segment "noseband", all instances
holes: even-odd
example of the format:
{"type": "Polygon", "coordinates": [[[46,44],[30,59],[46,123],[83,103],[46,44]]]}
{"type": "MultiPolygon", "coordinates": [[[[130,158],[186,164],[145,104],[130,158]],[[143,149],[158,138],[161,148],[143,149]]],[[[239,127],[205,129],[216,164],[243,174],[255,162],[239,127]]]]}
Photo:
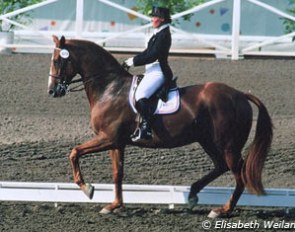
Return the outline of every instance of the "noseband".
{"type": "Polygon", "coordinates": [[[71,83],[67,83],[66,78],[67,78],[66,71],[66,67],[69,61],[70,63],[71,61],[69,57],[70,57],[69,51],[66,49],[55,48],[56,50],[60,50],[59,56],[60,54],[60,59],[59,61],[53,60],[54,66],[57,66],[60,70],[60,74],[58,75],[54,75],[50,73],[49,76],[53,77],[54,78],[59,80],[59,84],[69,85],[71,83]]]}
{"type": "Polygon", "coordinates": [[[60,71],[59,75],[54,75],[50,73],[49,76],[53,78],[58,80],[57,88],[58,90],[59,91],[63,93],[63,95],[67,93],[67,92],[78,91],[82,90],[83,89],[76,90],[80,85],[75,87],[71,89],[68,89],[69,85],[74,83],[83,82],[83,78],[80,78],[75,80],[67,81],[67,79],[66,68],[68,63],[71,62],[70,57],[69,51],[66,49],[55,48],[55,49],[60,50],[59,56],[60,54],[60,60],[58,61],[53,60],[55,66],[59,66],[57,67],[61,70],[60,71]]]}
{"type": "Polygon", "coordinates": [[[81,86],[88,84],[94,80],[96,78],[102,76],[102,74],[98,74],[92,75],[86,77],[82,77],[78,79],[72,80],[68,82],[66,79],[67,79],[66,68],[65,68],[69,61],[71,63],[69,51],[65,49],[56,48],[54,49],[60,50],[60,58],[61,56],[60,62],[56,61],[52,61],[56,63],[53,64],[56,65],[60,68],[60,74],[58,75],[54,75],[50,73],[49,76],[53,78],[58,80],[57,88],[57,92],[58,91],[64,95],[69,92],[75,92],[84,90],[84,87],[81,88],[81,86]],[[70,89],[68,88],[70,84],[79,83],[79,82],[83,82],[82,83],[76,86],[75,86],[70,89]]]}

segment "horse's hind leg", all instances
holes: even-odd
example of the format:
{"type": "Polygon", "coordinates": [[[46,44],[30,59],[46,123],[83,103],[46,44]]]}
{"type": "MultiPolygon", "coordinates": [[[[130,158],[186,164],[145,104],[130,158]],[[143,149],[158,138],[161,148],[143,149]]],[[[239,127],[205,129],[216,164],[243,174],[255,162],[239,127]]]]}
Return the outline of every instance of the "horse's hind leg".
{"type": "Polygon", "coordinates": [[[211,171],[206,175],[199,180],[193,183],[191,186],[190,192],[188,197],[188,201],[189,207],[190,209],[194,208],[197,204],[198,202],[197,193],[199,193],[204,187],[217,178],[227,171],[229,170],[221,154],[215,149],[213,144],[210,144],[210,146],[203,146],[204,149],[208,154],[212,160],[214,164],[214,169],[211,171]],[[208,147],[208,149],[205,148],[208,147]]]}
{"type": "Polygon", "coordinates": [[[206,175],[196,182],[191,185],[191,187],[188,199],[189,208],[191,209],[195,207],[197,205],[198,201],[197,193],[198,193],[207,185],[214,180],[227,171],[227,169],[219,167],[216,167],[206,175]]]}
{"type": "Polygon", "coordinates": [[[231,171],[232,171],[236,181],[236,186],[234,191],[229,200],[226,204],[219,208],[216,208],[211,211],[208,216],[210,218],[222,217],[226,217],[230,216],[240,197],[244,190],[244,185],[243,181],[241,177],[241,172],[244,161],[243,160],[240,153],[235,153],[235,154],[229,151],[225,151],[225,159],[228,166],[231,171]]]}

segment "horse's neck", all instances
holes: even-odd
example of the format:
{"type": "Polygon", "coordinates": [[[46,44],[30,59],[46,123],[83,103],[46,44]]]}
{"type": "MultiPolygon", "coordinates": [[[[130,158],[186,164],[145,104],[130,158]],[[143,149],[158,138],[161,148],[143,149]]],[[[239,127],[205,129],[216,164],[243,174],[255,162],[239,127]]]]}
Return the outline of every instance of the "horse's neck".
{"type": "Polygon", "coordinates": [[[112,55],[101,48],[95,47],[91,47],[91,49],[88,48],[87,52],[85,52],[79,56],[80,62],[81,63],[80,70],[80,75],[84,77],[84,81],[86,93],[91,105],[96,101],[104,101],[109,99],[111,100],[114,98],[122,95],[123,97],[128,96],[128,94],[132,80],[132,76],[127,71],[123,69],[119,63],[112,55]]]}
{"type": "Polygon", "coordinates": [[[92,80],[89,80],[89,81],[85,86],[86,93],[90,104],[92,107],[97,101],[102,102],[111,101],[115,102],[114,100],[118,98],[124,98],[128,99],[129,92],[132,80],[132,79],[131,75],[126,75],[128,76],[118,73],[119,74],[114,73],[110,73],[103,76],[98,76],[92,80]]]}

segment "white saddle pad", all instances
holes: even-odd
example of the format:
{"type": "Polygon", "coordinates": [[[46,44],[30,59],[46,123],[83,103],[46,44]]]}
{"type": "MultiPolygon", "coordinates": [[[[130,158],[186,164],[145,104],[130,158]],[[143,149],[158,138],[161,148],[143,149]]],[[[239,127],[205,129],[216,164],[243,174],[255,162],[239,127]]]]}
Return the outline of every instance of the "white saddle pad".
{"type": "MultiPolygon", "coordinates": [[[[168,94],[168,100],[167,102],[163,102],[160,98],[157,104],[157,107],[154,113],[155,114],[171,114],[175,112],[179,109],[180,105],[180,99],[179,92],[177,88],[170,90],[170,92],[168,94]]],[[[135,107],[135,92],[137,88],[137,76],[133,76],[133,79],[131,87],[129,94],[129,103],[135,113],[137,113],[137,111],[135,107]]]]}

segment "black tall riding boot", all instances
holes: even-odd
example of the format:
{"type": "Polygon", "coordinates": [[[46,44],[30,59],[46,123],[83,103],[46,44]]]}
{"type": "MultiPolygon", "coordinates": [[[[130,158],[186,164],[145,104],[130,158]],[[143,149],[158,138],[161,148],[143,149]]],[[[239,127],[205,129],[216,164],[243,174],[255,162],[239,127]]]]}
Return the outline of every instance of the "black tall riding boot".
{"type": "Polygon", "coordinates": [[[150,124],[151,118],[150,108],[148,99],[147,98],[143,98],[136,102],[136,108],[141,116],[142,118],[142,120],[139,126],[131,136],[132,141],[134,142],[138,141],[142,139],[152,139],[152,133],[150,124]]]}

